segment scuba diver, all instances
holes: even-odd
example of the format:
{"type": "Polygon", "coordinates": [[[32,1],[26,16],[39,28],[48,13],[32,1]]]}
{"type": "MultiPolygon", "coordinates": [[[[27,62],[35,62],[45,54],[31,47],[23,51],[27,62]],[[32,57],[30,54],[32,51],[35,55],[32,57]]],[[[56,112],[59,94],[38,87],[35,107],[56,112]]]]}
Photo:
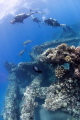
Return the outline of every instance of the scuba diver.
{"type": "Polygon", "coordinates": [[[9,22],[12,24],[19,23],[23,23],[23,20],[27,18],[33,14],[38,13],[40,13],[38,11],[32,12],[31,13],[32,10],[30,8],[30,13],[28,14],[24,14],[26,13],[16,15],[12,21],[9,22]]]}
{"type": "Polygon", "coordinates": [[[43,21],[47,24],[45,25],[49,25],[53,27],[62,27],[65,32],[66,32],[66,29],[64,28],[69,28],[67,29],[72,30],[70,27],[65,24],[62,24],[58,23],[58,21],[56,19],[50,18],[43,21]]]}
{"type": "Polygon", "coordinates": [[[42,22],[36,17],[32,16],[33,23],[34,22],[36,22],[40,28],[39,22],[40,23],[42,22]]]}

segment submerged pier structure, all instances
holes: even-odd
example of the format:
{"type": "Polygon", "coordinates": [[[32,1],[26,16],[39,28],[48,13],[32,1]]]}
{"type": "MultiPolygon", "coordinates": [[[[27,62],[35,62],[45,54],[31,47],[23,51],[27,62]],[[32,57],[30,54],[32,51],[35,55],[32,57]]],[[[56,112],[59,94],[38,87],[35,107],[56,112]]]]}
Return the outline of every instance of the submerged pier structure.
{"type": "MultiPolygon", "coordinates": [[[[80,41],[80,38],[76,37],[73,38],[56,40],[44,43],[40,45],[35,46],[30,53],[31,61],[32,62],[22,62],[17,65],[13,64],[14,63],[5,62],[5,68],[8,70],[9,74],[8,78],[9,82],[9,84],[6,92],[3,113],[3,120],[40,120],[40,118],[39,114],[36,114],[36,109],[44,108],[46,110],[50,112],[51,111],[55,112],[55,111],[59,110],[63,113],[70,115],[70,120],[74,119],[76,120],[80,119],[80,46],[78,46],[80,41]],[[42,73],[35,72],[33,68],[35,66],[41,70],[42,70],[42,73]],[[73,43],[77,42],[77,46],[73,46],[73,43]]],[[[64,119],[66,120],[69,118],[68,117],[64,119]]]]}

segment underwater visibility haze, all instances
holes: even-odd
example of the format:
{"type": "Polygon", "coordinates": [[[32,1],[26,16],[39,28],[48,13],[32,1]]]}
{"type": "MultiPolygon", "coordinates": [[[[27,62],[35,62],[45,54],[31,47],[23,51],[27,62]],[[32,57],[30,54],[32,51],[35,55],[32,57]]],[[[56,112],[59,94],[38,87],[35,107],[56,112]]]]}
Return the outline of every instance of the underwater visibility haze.
{"type": "Polygon", "coordinates": [[[78,0],[21,0],[0,0],[0,120],[80,120],[80,12],[79,14],[80,8],[80,1],[78,0]]]}

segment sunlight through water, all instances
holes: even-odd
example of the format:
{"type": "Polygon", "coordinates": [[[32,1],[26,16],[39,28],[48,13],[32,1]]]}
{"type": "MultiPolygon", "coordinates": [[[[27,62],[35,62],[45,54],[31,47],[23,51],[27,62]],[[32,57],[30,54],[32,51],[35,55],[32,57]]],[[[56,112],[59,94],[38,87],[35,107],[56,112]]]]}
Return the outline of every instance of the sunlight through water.
{"type": "Polygon", "coordinates": [[[30,9],[31,5],[37,0],[7,0],[9,1],[4,0],[0,0],[0,20],[1,20],[5,17],[10,14],[12,15],[16,15],[15,14],[20,8],[25,7],[26,9],[30,9]]]}

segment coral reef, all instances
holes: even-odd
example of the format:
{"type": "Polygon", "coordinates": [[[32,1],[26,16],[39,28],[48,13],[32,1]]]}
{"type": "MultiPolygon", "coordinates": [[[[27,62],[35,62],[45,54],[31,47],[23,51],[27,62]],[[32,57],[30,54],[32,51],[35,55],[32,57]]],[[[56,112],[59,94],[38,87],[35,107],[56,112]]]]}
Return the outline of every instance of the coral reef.
{"type": "MultiPolygon", "coordinates": [[[[39,50],[38,48],[36,49],[36,46],[33,52],[31,53],[33,53],[32,57],[34,58],[35,49],[36,51],[37,59],[36,59],[32,62],[22,62],[17,65],[14,65],[14,67],[10,67],[9,68],[10,64],[8,64],[5,66],[8,71],[9,71],[9,75],[8,79],[9,81],[9,85],[6,93],[5,100],[4,108],[3,113],[3,119],[6,120],[33,120],[35,119],[36,120],[35,109],[37,107],[41,105],[41,106],[50,111],[54,111],[59,110],[64,111],[64,112],[69,114],[73,117],[77,119],[79,119],[80,117],[80,47],[70,46],[65,43],[61,44],[54,48],[49,48],[45,50],[45,48],[47,48],[50,44],[50,47],[54,45],[52,44],[51,46],[51,42],[49,44],[43,44],[43,46],[39,46],[39,50]],[[42,71],[42,73],[41,74],[37,73],[33,70],[33,66],[35,66],[39,67],[42,71]],[[42,48],[41,51],[39,51],[40,47],[42,48]]],[[[53,43],[57,44],[56,45],[60,42],[59,41],[55,43],[56,42],[52,42],[53,43]]],[[[79,40],[78,38],[75,39],[79,40]]]]}
{"type": "Polygon", "coordinates": [[[55,40],[49,41],[46,42],[40,45],[36,45],[36,46],[32,48],[32,50],[29,55],[30,55],[30,56],[32,60],[36,60],[38,56],[44,52],[46,48],[47,49],[51,47],[54,47],[52,48],[56,47],[56,46],[61,44],[64,43],[72,45],[75,44],[78,46],[80,39],[80,37],[72,37],[70,38],[65,38],[59,39],[59,38],[55,40]]]}
{"type": "Polygon", "coordinates": [[[55,48],[50,48],[43,52],[39,58],[40,58],[40,61],[44,62],[42,61],[47,62],[55,64],[53,63],[62,64],[64,63],[71,60],[71,56],[74,52],[72,48],[69,48],[71,47],[66,44],[62,44],[60,45],[55,48]],[[67,60],[68,61],[66,61],[66,60],[67,60]]]}
{"type": "Polygon", "coordinates": [[[80,70],[79,67],[80,69],[79,65],[80,67],[79,63],[80,65],[80,47],[70,46],[69,46],[66,44],[62,44],[58,46],[55,48],[50,48],[45,51],[40,55],[39,60],[42,62],[49,63],[55,65],[53,64],[59,65],[63,65],[64,63],[68,63],[70,67],[69,70],[71,70],[70,73],[72,74],[73,71],[73,76],[75,76],[79,78],[79,74],[80,70]]]}

